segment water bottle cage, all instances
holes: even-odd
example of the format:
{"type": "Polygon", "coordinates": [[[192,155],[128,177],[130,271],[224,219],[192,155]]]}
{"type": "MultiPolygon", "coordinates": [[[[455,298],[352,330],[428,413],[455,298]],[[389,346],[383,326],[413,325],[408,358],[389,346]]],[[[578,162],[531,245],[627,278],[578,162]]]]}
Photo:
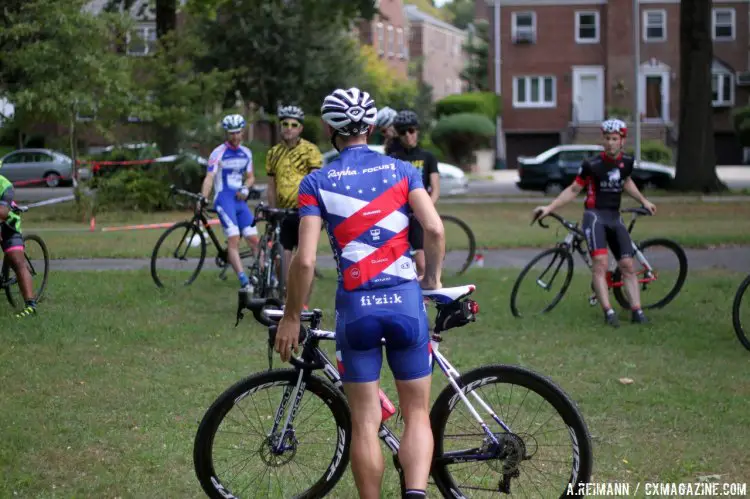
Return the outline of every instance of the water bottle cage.
{"type": "Polygon", "coordinates": [[[470,322],[474,322],[479,311],[478,303],[469,299],[437,306],[438,312],[435,321],[435,326],[434,333],[438,334],[444,331],[458,327],[462,327],[470,322]]]}

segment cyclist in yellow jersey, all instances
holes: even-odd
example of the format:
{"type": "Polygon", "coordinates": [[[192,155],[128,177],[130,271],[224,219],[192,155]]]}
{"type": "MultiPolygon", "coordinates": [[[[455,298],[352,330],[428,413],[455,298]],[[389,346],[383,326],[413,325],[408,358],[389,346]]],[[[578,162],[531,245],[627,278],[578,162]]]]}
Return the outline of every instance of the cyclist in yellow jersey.
{"type": "MultiPolygon", "coordinates": [[[[299,186],[306,175],[322,166],[322,154],[316,145],[300,137],[303,129],[304,111],[296,106],[290,105],[279,107],[277,114],[281,128],[282,141],[274,146],[268,151],[266,159],[266,170],[269,177],[268,194],[268,201],[272,207],[292,209],[297,208],[299,186]]],[[[293,250],[298,246],[299,217],[295,215],[284,218],[281,226],[280,241],[285,251],[284,260],[285,269],[283,275],[287,276],[293,250]]]]}

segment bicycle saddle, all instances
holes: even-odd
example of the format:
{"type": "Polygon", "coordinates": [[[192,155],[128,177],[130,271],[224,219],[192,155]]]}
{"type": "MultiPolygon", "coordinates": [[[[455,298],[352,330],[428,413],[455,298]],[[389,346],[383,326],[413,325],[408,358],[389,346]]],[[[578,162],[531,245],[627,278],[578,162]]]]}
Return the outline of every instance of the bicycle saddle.
{"type": "Polygon", "coordinates": [[[443,288],[435,290],[422,290],[423,296],[440,304],[447,304],[461,299],[472,294],[476,287],[474,284],[470,285],[443,288]]]}

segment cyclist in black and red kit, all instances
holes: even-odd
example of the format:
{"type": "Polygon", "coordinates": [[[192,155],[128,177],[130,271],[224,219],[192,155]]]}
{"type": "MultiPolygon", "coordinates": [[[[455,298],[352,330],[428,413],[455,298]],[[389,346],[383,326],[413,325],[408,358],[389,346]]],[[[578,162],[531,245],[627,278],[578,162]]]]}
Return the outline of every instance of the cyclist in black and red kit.
{"type": "MultiPolygon", "coordinates": [[[[437,158],[430,152],[425,150],[418,145],[419,135],[419,119],[416,113],[410,110],[402,110],[394,117],[393,126],[398,135],[398,139],[385,151],[387,155],[410,163],[419,171],[422,177],[424,187],[430,196],[434,205],[440,197],[440,182],[437,158]]],[[[417,273],[420,278],[424,275],[425,267],[424,245],[423,240],[424,236],[422,227],[412,214],[410,217],[408,238],[410,245],[414,251],[414,261],[417,269],[417,273]]]]}
{"type": "Polygon", "coordinates": [[[628,128],[620,119],[609,119],[602,123],[605,151],[599,155],[584,160],[575,181],[567,188],[549,205],[535,208],[534,213],[535,217],[543,217],[570,202],[585,188],[586,194],[582,226],[593,258],[593,287],[599,302],[604,310],[606,323],[615,327],[619,326],[617,315],[610,305],[606,277],[608,266],[607,245],[611,249],[621,269],[625,286],[632,305],[632,321],[638,323],[648,322],[640,306],[639,287],[633,264],[633,247],[631,239],[619,211],[623,191],[638,201],[654,215],[656,207],[643,196],[631,178],[634,165],[634,157],[622,153],[628,128]]]}

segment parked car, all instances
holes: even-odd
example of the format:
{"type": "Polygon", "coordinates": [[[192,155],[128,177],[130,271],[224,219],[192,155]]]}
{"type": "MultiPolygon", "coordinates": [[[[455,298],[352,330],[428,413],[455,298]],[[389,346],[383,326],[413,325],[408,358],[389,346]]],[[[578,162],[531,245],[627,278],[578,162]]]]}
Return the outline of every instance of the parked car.
{"type": "MultiPolygon", "coordinates": [[[[522,190],[542,191],[551,195],[555,195],[572,183],[584,159],[598,154],[604,150],[603,146],[597,145],[561,145],[547,150],[535,157],[519,156],[517,167],[519,181],[515,184],[522,190]]],[[[635,166],[631,176],[639,189],[646,189],[657,188],[664,189],[669,186],[675,175],[672,167],[652,162],[640,161],[635,166]]]]}
{"type": "MultiPolygon", "coordinates": [[[[446,163],[438,162],[438,169],[440,177],[440,191],[441,195],[453,195],[468,193],[468,179],[465,173],[459,167],[446,163]]],[[[338,157],[338,153],[334,148],[323,154],[323,166],[338,157]]],[[[384,154],[384,145],[368,145],[369,148],[379,153],[384,154]]]]}
{"type": "Polygon", "coordinates": [[[18,182],[40,180],[49,187],[56,187],[72,180],[72,159],[64,154],[48,149],[29,149],[16,150],[0,158],[0,173],[13,183],[18,182]]]}

